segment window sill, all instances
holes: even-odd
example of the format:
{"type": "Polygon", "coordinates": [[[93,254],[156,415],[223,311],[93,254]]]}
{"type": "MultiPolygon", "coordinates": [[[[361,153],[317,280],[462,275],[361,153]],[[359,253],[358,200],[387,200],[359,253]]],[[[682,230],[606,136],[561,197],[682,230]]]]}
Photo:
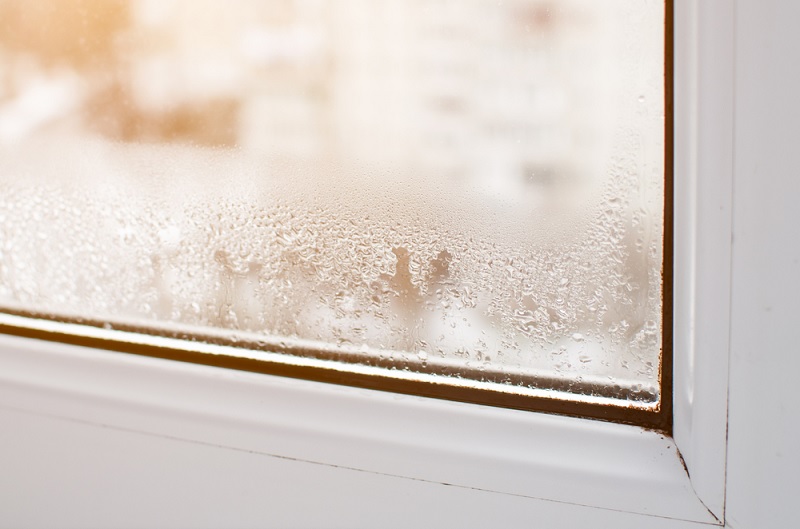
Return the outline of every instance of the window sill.
{"type": "Polygon", "coordinates": [[[124,430],[282,458],[444,485],[691,522],[718,523],[695,494],[672,439],[637,427],[435,400],[227,370],[7,336],[0,339],[0,401],[4,407],[124,430]]]}

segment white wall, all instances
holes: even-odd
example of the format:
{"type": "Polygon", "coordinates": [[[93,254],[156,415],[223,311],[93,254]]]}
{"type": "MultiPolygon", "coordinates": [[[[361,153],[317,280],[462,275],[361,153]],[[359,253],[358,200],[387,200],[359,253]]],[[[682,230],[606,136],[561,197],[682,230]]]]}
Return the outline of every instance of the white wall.
{"type": "Polygon", "coordinates": [[[734,218],[731,363],[730,368],[728,498],[727,515],[729,526],[736,528],[792,527],[798,524],[795,509],[800,486],[800,442],[800,400],[797,381],[800,373],[800,324],[800,174],[797,163],[800,117],[800,2],[793,0],[738,0],[737,5],[734,218]]]}

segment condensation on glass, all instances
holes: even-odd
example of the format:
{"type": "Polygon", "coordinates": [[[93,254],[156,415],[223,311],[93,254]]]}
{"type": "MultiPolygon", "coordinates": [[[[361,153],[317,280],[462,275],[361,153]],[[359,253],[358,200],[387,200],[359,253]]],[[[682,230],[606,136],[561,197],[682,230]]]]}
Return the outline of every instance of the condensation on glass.
{"type": "Polygon", "coordinates": [[[664,170],[664,4],[635,0],[285,0],[268,2],[192,0],[0,0],[0,302],[6,313],[27,313],[71,321],[102,321],[109,330],[124,327],[246,346],[251,357],[282,350],[288,363],[296,352],[330,362],[376,367],[405,378],[433,374],[457,384],[489,384],[510,393],[543,390],[598,394],[597,387],[613,388],[609,395],[650,406],[657,402],[662,338],[662,291],[664,170]]]}

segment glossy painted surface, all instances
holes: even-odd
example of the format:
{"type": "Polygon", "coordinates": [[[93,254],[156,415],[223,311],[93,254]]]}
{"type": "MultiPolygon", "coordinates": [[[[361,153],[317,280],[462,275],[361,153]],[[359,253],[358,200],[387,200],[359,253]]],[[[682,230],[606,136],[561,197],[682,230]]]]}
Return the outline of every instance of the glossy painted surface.
{"type": "Polygon", "coordinates": [[[267,376],[10,337],[4,337],[0,346],[0,401],[8,408],[37,412],[125,430],[334,467],[491,492],[678,519],[713,521],[693,491],[672,439],[631,426],[440,401],[267,376]]]}
{"type": "Polygon", "coordinates": [[[727,428],[728,353],[729,349],[732,223],[734,94],[734,4],[726,0],[695,1],[679,0],[675,6],[675,177],[674,334],[674,437],[689,468],[694,488],[709,508],[721,519],[724,509],[725,447],[727,428]]]}

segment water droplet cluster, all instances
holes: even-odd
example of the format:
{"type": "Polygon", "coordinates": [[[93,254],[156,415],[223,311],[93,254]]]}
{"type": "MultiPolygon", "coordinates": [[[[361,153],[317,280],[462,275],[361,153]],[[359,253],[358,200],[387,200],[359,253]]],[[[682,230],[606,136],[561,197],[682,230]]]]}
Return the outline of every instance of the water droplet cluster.
{"type": "Polygon", "coordinates": [[[411,353],[423,368],[437,361],[457,362],[470,372],[546,373],[569,378],[591,376],[651,385],[657,381],[661,340],[662,217],[658,182],[645,192],[643,180],[623,162],[609,170],[609,176],[586,192],[565,191],[557,206],[505,201],[451,181],[371,173],[366,168],[333,168],[292,166],[275,160],[251,160],[229,152],[77,142],[64,148],[58,163],[23,153],[0,163],[0,299],[3,306],[119,321],[126,319],[213,328],[272,337],[298,338],[381,351],[411,353]]]}

